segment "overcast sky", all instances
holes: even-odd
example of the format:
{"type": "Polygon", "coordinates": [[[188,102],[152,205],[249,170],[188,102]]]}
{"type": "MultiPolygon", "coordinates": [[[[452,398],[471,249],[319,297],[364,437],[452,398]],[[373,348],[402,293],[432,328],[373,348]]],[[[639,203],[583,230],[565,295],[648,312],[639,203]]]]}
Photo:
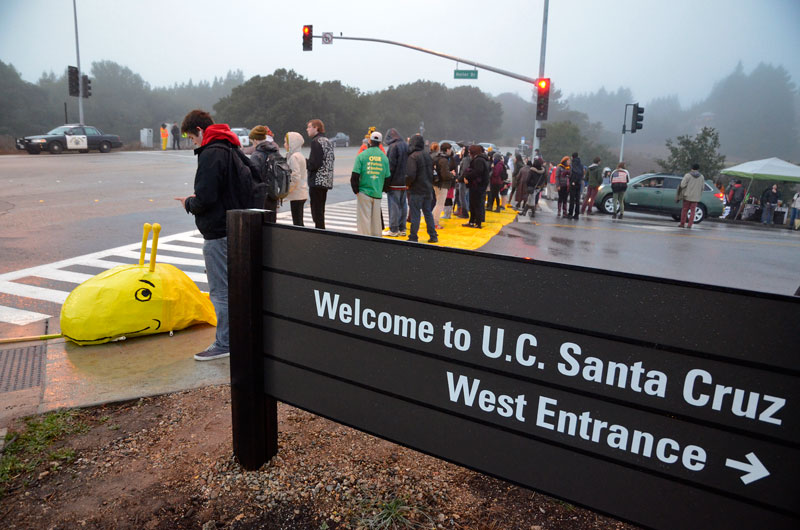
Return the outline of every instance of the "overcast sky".
{"type": "MultiPolygon", "coordinates": [[[[315,39],[313,52],[302,52],[301,25],[313,23],[315,35],[327,30],[345,36],[379,38],[412,44],[532,77],[538,76],[544,0],[440,0],[379,2],[335,0],[261,1],[77,0],[82,70],[89,71],[93,61],[110,60],[130,68],[153,86],[208,79],[240,68],[246,77],[271,74],[276,68],[293,69],[310,80],[337,80],[368,92],[425,78],[452,87],[470,83],[489,93],[514,92],[527,97],[529,93],[526,83],[482,70],[477,80],[453,80],[455,62],[390,45],[339,40],[328,46],[315,39]]],[[[796,86],[800,81],[800,0],[550,0],[545,74],[567,95],[628,86],[639,101],[676,94],[684,106],[706,97],[715,82],[732,72],[740,59],[747,74],[761,61],[785,67],[796,86]]],[[[0,0],[0,61],[13,64],[25,80],[35,82],[43,72],[62,73],[67,65],[76,65],[76,57],[72,0],[0,0]]]]}

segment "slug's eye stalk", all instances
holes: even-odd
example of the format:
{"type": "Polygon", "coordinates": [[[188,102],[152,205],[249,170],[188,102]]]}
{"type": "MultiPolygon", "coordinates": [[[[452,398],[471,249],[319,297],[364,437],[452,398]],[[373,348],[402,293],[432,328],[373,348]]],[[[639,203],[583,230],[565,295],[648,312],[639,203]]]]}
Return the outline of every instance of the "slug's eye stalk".
{"type": "Polygon", "coordinates": [[[135,293],[135,299],[141,302],[145,302],[149,301],[152,297],[152,291],[147,288],[139,288],[135,293]]]}

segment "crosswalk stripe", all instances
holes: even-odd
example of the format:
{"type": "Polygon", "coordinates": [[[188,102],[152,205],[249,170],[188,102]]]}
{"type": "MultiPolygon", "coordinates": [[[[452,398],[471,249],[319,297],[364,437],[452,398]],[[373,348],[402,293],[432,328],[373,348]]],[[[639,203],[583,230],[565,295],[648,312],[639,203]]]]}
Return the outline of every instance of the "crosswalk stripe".
{"type": "Polygon", "coordinates": [[[22,297],[33,298],[61,304],[63,304],[69,293],[64,291],[57,290],[13,282],[4,281],[0,281],[0,293],[8,294],[22,297]]]}
{"type": "Polygon", "coordinates": [[[8,323],[22,326],[26,325],[49,318],[50,315],[19,309],[4,306],[0,306],[0,322],[8,323]]]}
{"type": "Polygon", "coordinates": [[[94,275],[56,269],[43,269],[38,272],[36,276],[41,278],[53,280],[79,284],[93,277],[94,275]]]}

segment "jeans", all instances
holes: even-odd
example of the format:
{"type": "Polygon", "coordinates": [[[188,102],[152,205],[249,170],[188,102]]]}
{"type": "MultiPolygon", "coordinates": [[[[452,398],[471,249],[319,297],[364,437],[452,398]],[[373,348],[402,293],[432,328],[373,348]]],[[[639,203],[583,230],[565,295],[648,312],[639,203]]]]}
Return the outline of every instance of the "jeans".
{"type": "Polygon", "coordinates": [[[459,203],[462,213],[469,211],[470,207],[468,199],[468,189],[466,184],[462,182],[458,184],[459,203]]]}
{"type": "Polygon", "coordinates": [[[425,219],[427,232],[430,238],[437,238],[437,233],[435,229],[435,224],[432,213],[432,197],[428,194],[419,195],[409,194],[408,199],[410,209],[411,223],[410,231],[408,241],[418,241],[418,232],[420,224],[420,209],[425,219]]]}
{"type": "Polygon", "coordinates": [[[387,193],[389,217],[389,230],[395,232],[405,232],[407,215],[406,189],[390,189],[387,193]]]}
{"type": "Polygon", "coordinates": [[[203,241],[203,253],[210,294],[210,299],[215,309],[217,323],[215,340],[212,346],[228,351],[230,347],[229,340],[228,289],[227,265],[227,237],[203,241]]]}
{"type": "Polygon", "coordinates": [[[795,220],[796,220],[799,215],[800,217],[800,208],[794,208],[794,206],[791,210],[790,222],[789,225],[791,229],[794,229],[795,220]]]}
{"type": "Polygon", "coordinates": [[[772,224],[774,211],[777,205],[773,203],[767,203],[763,205],[763,209],[761,221],[764,224],[772,224]]]}

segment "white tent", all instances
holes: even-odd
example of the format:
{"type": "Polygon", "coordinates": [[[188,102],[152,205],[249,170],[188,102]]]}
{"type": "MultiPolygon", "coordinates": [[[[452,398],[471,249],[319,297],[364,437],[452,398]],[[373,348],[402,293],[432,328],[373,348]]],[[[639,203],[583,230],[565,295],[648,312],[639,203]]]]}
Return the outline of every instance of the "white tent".
{"type": "Polygon", "coordinates": [[[779,182],[800,182],[800,166],[785,161],[774,157],[766,159],[751,161],[721,170],[722,174],[752,179],[753,180],[767,180],[779,182]]]}
{"type": "MultiPolygon", "coordinates": [[[[748,194],[752,185],[755,180],[765,180],[775,182],[787,182],[800,183],[800,166],[785,161],[775,157],[766,159],[747,162],[728,168],[722,170],[721,174],[750,179],[747,188],[745,197],[748,194]]],[[[734,219],[741,215],[745,207],[744,201],[736,213],[734,219]]]]}

